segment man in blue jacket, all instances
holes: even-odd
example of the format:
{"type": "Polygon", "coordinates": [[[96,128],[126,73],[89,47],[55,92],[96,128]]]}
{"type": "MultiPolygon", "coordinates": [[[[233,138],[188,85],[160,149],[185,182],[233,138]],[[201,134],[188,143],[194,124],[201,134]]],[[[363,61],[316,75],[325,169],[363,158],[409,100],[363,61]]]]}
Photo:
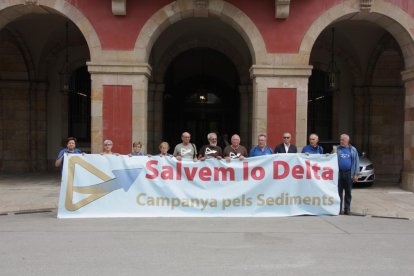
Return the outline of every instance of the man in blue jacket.
{"type": "Polygon", "coordinates": [[[356,148],[350,145],[350,137],[346,134],[342,134],[340,137],[340,144],[337,149],[338,165],[339,169],[338,186],[338,191],[340,199],[340,215],[343,207],[344,207],[344,213],[346,215],[350,215],[350,208],[352,196],[351,194],[353,182],[355,182],[358,180],[359,172],[359,156],[356,148]],[[345,202],[344,206],[343,205],[343,192],[345,189],[345,202]]]}
{"type": "Polygon", "coordinates": [[[273,150],[269,147],[267,145],[267,136],[264,134],[259,134],[258,137],[258,145],[255,147],[251,149],[249,157],[268,155],[269,155],[273,154],[273,150]]]}
{"type": "Polygon", "coordinates": [[[319,138],[318,140],[318,135],[314,133],[311,133],[309,137],[309,145],[307,145],[302,149],[302,153],[309,154],[323,154],[323,148],[320,146],[318,144],[319,138]]]}

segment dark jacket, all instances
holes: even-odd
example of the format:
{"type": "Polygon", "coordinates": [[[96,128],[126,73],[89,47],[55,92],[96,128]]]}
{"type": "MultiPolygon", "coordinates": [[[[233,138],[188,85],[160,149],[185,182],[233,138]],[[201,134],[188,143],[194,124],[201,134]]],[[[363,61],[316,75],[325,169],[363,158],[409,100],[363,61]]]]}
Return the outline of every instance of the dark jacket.
{"type": "Polygon", "coordinates": [[[285,147],[283,143],[278,145],[277,145],[274,151],[276,153],[297,153],[297,149],[295,145],[294,144],[290,144],[288,150],[288,152],[285,151],[285,147]]]}

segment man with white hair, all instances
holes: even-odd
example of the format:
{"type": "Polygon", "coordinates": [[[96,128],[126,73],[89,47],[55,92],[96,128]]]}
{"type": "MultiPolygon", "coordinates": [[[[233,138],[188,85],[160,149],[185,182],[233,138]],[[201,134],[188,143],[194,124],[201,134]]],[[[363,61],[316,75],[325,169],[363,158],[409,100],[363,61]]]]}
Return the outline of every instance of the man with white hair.
{"type": "Polygon", "coordinates": [[[323,148],[320,146],[318,144],[319,139],[317,134],[313,133],[309,135],[309,145],[307,145],[302,149],[302,153],[311,154],[323,154],[323,148]]]}
{"type": "Polygon", "coordinates": [[[217,134],[213,132],[207,135],[207,140],[208,138],[209,143],[208,145],[204,145],[200,150],[198,155],[198,159],[203,161],[206,159],[213,158],[222,159],[222,149],[217,144],[217,134]]]}
{"type": "Polygon", "coordinates": [[[182,143],[176,145],[173,155],[175,156],[178,161],[185,160],[190,160],[197,161],[197,153],[196,146],[192,143],[190,143],[191,136],[189,132],[183,132],[181,136],[182,142],[182,143]]]}
{"type": "Polygon", "coordinates": [[[339,213],[340,215],[343,207],[344,207],[344,215],[350,215],[350,208],[352,196],[351,194],[353,182],[357,182],[359,175],[359,156],[356,148],[350,145],[350,137],[346,134],[342,134],[340,137],[340,144],[337,149],[338,165],[339,169],[338,186],[338,191],[340,199],[340,209],[339,213]],[[343,206],[343,192],[345,189],[345,202],[343,206]]]}
{"type": "Polygon", "coordinates": [[[236,134],[234,134],[231,138],[231,144],[224,149],[223,156],[226,160],[228,162],[229,162],[233,159],[237,159],[242,160],[246,157],[248,156],[247,150],[244,146],[240,145],[240,136],[236,134]]]}

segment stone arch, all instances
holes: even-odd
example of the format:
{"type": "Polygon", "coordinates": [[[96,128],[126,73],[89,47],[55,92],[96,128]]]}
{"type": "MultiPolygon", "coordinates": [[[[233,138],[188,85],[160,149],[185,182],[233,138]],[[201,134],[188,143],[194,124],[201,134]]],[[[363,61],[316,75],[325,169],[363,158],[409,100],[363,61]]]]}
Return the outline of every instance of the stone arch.
{"type": "MultiPolygon", "coordinates": [[[[383,53],[384,47],[386,46],[390,46],[390,44],[394,45],[395,44],[395,40],[394,39],[391,35],[387,34],[382,37],[381,41],[380,41],[369,59],[369,63],[367,67],[367,71],[365,79],[365,83],[369,83],[373,82],[376,67],[378,64],[379,59],[383,53]]],[[[400,48],[394,50],[399,54],[402,61],[403,63],[403,58],[402,53],[400,48]]],[[[398,47],[398,45],[395,46],[398,47]]]]}
{"type": "MultiPolygon", "coordinates": [[[[357,63],[355,59],[355,55],[353,55],[348,52],[343,50],[342,46],[336,46],[334,53],[335,57],[339,58],[345,64],[349,67],[351,75],[352,75],[356,85],[362,85],[364,80],[363,77],[361,65],[357,63]]],[[[330,56],[331,50],[331,41],[323,41],[319,46],[317,50],[325,53],[325,55],[330,56]]],[[[317,60],[313,62],[313,66],[324,71],[329,71],[329,62],[317,60]],[[314,65],[317,64],[317,66],[314,65]]],[[[312,50],[315,51],[315,49],[312,50]]]]}
{"type": "MultiPolygon", "coordinates": [[[[186,18],[197,17],[199,13],[200,9],[196,1],[186,0],[179,0],[165,6],[154,14],[144,25],[136,41],[134,49],[137,54],[139,61],[148,62],[151,51],[154,44],[163,31],[176,22],[186,18]]],[[[228,24],[238,32],[246,43],[251,53],[253,64],[264,64],[268,62],[266,55],[267,52],[263,38],[258,29],[248,16],[235,6],[222,0],[212,0],[207,2],[205,7],[201,8],[203,12],[208,13],[208,16],[214,17],[228,24]]]]}
{"type": "Polygon", "coordinates": [[[14,11],[10,13],[6,16],[2,16],[0,20],[0,29],[7,24],[21,16],[35,12],[48,12],[49,9],[66,17],[74,23],[83,35],[87,43],[90,53],[91,60],[97,59],[100,55],[101,49],[101,44],[98,35],[90,22],[78,9],[66,1],[64,0],[45,0],[31,1],[35,3],[26,4],[27,1],[19,0],[0,1],[0,13],[6,12],[10,8],[18,6],[21,6],[18,12],[14,11]]]}
{"type": "Polygon", "coordinates": [[[7,33],[17,42],[16,46],[20,51],[25,62],[26,63],[27,75],[28,80],[31,80],[35,78],[35,68],[31,53],[30,52],[26,43],[21,37],[19,33],[11,29],[6,29],[7,33]]]}
{"type": "Polygon", "coordinates": [[[162,83],[166,72],[171,62],[179,55],[189,50],[196,48],[208,48],[213,49],[218,51],[230,59],[235,66],[238,71],[239,77],[242,83],[246,83],[250,80],[250,76],[248,71],[241,70],[241,68],[245,68],[248,64],[243,64],[243,60],[239,59],[237,53],[231,51],[223,45],[218,42],[217,43],[210,41],[198,41],[196,44],[191,41],[176,46],[172,50],[165,54],[159,63],[159,66],[155,66],[159,70],[153,70],[153,79],[157,82],[162,83]]]}
{"type": "Polygon", "coordinates": [[[321,33],[327,26],[336,21],[345,20],[350,18],[369,21],[387,30],[395,39],[401,48],[404,58],[406,68],[414,67],[414,38],[409,30],[414,29],[414,19],[405,12],[396,6],[383,0],[373,1],[370,12],[362,12],[359,8],[360,4],[360,0],[350,0],[334,6],[319,17],[313,23],[305,34],[299,49],[300,54],[310,57],[311,50],[316,40],[321,33]]]}

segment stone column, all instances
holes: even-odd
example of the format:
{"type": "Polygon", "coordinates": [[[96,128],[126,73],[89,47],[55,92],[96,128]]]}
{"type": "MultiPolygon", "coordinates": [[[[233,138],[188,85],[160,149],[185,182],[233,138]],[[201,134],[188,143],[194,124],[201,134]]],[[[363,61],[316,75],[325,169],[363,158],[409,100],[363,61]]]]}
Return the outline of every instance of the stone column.
{"type": "Polygon", "coordinates": [[[365,133],[367,130],[366,122],[367,112],[366,105],[367,95],[366,90],[362,87],[354,87],[353,92],[353,96],[354,102],[353,100],[354,110],[354,126],[353,133],[352,142],[356,147],[362,151],[366,151],[367,149],[365,141],[367,134],[365,133]]]}
{"type": "Polygon", "coordinates": [[[143,145],[143,151],[147,153],[148,131],[148,79],[149,75],[144,74],[140,74],[133,77],[133,99],[132,116],[133,114],[132,123],[132,141],[140,141],[143,145]]]}
{"type": "Polygon", "coordinates": [[[132,104],[132,126],[131,141],[140,140],[146,147],[148,132],[148,111],[148,79],[151,73],[151,67],[145,63],[117,62],[98,63],[88,62],[88,69],[91,74],[91,138],[91,153],[97,153],[102,150],[103,134],[103,98],[105,85],[120,86],[128,86],[132,87],[132,102],[123,104],[132,104]]]}
{"type": "Polygon", "coordinates": [[[252,105],[251,100],[251,85],[239,85],[240,101],[240,111],[239,115],[240,121],[240,135],[242,142],[242,144],[248,147],[252,145],[251,136],[250,137],[249,134],[251,130],[251,109],[252,105]]]}
{"type": "Polygon", "coordinates": [[[148,100],[148,119],[149,117],[148,123],[149,125],[148,129],[149,133],[148,138],[148,147],[147,149],[149,153],[154,153],[154,154],[158,152],[158,146],[163,138],[163,97],[165,88],[165,84],[161,83],[152,83],[149,85],[148,100]]]}
{"type": "Polygon", "coordinates": [[[15,80],[0,80],[0,172],[6,172],[23,173],[32,171],[36,151],[31,148],[34,144],[34,142],[41,143],[45,141],[32,141],[33,135],[33,125],[32,110],[35,105],[31,100],[32,96],[31,91],[31,84],[29,80],[13,81],[15,80]]]}
{"type": "Polygon", "coordinates": [[[253,78],[253,84],[252,107],[252,125],[251,140],[253,144],[257,140],[257,136],[262,133],[267,133],[267,85],[270,78],[260,77],[258,73],[253,78]]]}
{"type": "MultiPolygon", "coordinates": [[[[269,133],[268,118],[268,97],[269,89],[292,89],[296,91],[295,95],[296,99],[296,106],[294,106],[295,125],[294,127],[295,131],[294,135],[297,144],[299,148],[305,146],[307,139],[307,110],[308,88],[308,80],[311,73],[312,66],[306,65],[253,65],[250,70],[251,77],[253,80],[253,104],[252,127],[252,142],[256,141],[258,134],[263,133],[269,133]]],[[[271,126],[274,134],[274,130],[281,135],[284,129],[277,129],[277,126],[271,126]]],[[[280,140],[280,137],[268,137],[268,142],[272,140],[276,143],[274,139],[280,140]]]]}
{"type": "Polygon", "coordinates": [[[405,105],[404,128],[404,158],[401,187],[404,189],[409,190],[414,192],[414,69],[410,69],[402,72],[402,78],[405,84],[405,105]]]}
{"type": "Polygon", "coordinates": [[[44,171],[48,168],[47,159],[47,139],[46,133],[47,111],[46,107],[47,97],[47,93],[49,88],[46,82],[37,81],[32,83],[30,93],[31,102],[30,115],[30,139],[31,167],[31,171],[37,172],[38,171],[44,171]]]}

